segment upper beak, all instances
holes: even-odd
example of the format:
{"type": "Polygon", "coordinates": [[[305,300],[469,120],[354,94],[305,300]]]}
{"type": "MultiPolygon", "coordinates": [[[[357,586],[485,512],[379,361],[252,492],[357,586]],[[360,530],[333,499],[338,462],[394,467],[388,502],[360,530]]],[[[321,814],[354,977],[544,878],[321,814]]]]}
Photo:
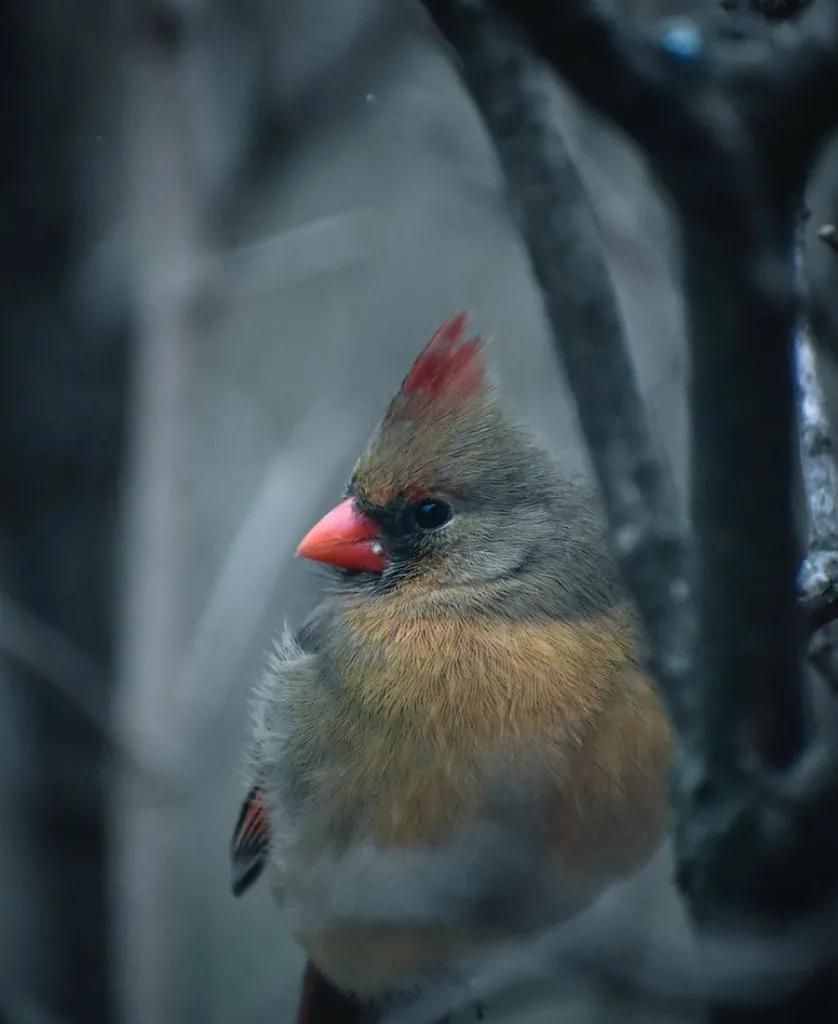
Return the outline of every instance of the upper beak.
{"type": "Polygon", "coordinates": [[[386,567],[387,561],[380,539],[380,533],[377,525],[356,508],[353,498],[347,498],[321,519],[305,536],[296,550],[296,555],[336,566],[344,569],[380,572],[386,567]]]}

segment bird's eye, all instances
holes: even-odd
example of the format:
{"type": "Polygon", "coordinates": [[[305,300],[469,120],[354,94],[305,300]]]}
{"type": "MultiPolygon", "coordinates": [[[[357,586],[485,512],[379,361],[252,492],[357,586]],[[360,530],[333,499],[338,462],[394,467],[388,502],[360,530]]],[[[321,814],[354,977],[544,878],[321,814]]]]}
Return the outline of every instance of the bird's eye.
{"type": "Polygon", "coordinates": [[[445,525],[452,517],[453,513],[449,504],[438,499],[420,501],[414,508],[414,518],[417,526],[423,530],[436,530],[445,525]]]}

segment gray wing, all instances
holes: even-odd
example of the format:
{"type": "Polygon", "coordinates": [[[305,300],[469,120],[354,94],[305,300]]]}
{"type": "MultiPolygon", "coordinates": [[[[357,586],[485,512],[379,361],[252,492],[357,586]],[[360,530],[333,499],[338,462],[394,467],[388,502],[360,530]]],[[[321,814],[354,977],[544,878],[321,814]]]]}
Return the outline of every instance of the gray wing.
{"type": "Polygon", "coordinates": [[[233,894],[238,897],[248,890],[262,874],[278,838],[286,837],[291,819],[295,758],[290,746],[293,730],[293,697],[315,682],[316,665],[314,652],[317,646],[317,620],[313,614],[301,631],[303,639],[286,628],[276,644],[260,684],[256,687],[251,704],[252,729],[247,776],[250,782],[247,794],[242,802],[231,840],[230,851],[233,894]]]}

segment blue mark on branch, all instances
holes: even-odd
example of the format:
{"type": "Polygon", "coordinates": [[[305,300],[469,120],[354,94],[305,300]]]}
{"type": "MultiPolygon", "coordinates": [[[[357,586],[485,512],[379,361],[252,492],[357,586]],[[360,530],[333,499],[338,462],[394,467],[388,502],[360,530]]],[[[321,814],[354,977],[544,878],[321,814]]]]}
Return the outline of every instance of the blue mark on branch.
{"type": "Polygon", "coordinates": [[[684,19],[672,23],[664,30],[661,41],[664,48],[670,55],[682,60],[693,60],[701,54],[703,47],[703,40],[702,33],[694,22],[684,19]]]}

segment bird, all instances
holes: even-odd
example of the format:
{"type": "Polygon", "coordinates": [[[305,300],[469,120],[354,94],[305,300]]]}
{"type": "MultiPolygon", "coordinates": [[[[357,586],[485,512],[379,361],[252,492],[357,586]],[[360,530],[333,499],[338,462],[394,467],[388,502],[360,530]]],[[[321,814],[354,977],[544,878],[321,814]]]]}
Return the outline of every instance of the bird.
{"type": "Polygon", "coordinates": [[[264,871],[308,962],[298,1024],[386,1021],[408,1006],[418,1021],[440,991],[462,992],[462,1004],[481,1004],[473,980],[507,942],[527,943],[580,913],[610,886],[638,872],[659,848],[667,831],[667,783],[673,741],[667,717],[639,656],[636,614],[621,582],[595,486],[565,459],[550,452],[507,410],[481,334],[470,334],[465,311],[447,318],[419,354],[355,465],[341,500],[304,536],[295,553],[326,567],[330,577],[323,598],[297,631],[285,626],[254,689],[245,796],[231,842],[233,892],[241,896],[264,871]]]}

